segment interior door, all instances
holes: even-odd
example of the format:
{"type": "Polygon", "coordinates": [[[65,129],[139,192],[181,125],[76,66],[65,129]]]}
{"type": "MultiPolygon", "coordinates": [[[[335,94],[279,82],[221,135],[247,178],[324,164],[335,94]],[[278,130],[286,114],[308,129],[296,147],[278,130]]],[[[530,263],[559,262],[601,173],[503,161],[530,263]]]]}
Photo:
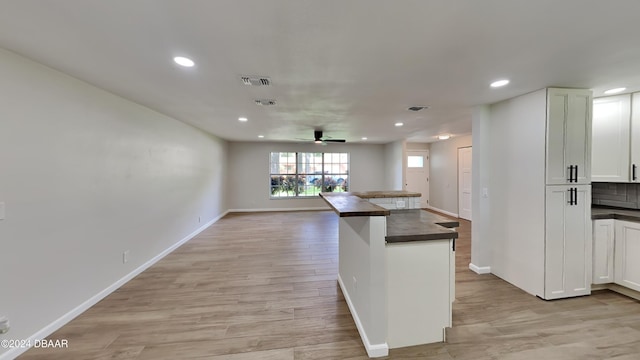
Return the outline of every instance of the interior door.
{"type": "Polygon", "coordinates": [[[406,190],[412,192],[418,192],[422,194],[419,207],[429,207],[429,150],[409,150],[407,153],[407,163],[406,190]]]}
{"type": "Polygon", "coordinates": [[[458,217],[471,221],[472,219],[472,204],[471,200],[472,196],[472,147],[458,148],[458,200],[459,204],[458,211],[458,217]]]}

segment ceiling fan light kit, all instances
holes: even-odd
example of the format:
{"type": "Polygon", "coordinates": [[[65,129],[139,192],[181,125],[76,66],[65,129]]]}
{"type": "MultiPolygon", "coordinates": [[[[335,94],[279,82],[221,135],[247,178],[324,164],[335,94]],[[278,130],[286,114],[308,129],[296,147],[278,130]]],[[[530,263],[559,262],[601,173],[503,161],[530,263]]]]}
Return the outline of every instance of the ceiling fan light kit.
{"type": "Polygon", "coordinates": [[[314,130],[314,143],[319,144],[325,144],[329,142],[341,143],[345,143],[347,141],[344,139],[339,139],[323,138],[323,131],[321,130],[314,130]]]}

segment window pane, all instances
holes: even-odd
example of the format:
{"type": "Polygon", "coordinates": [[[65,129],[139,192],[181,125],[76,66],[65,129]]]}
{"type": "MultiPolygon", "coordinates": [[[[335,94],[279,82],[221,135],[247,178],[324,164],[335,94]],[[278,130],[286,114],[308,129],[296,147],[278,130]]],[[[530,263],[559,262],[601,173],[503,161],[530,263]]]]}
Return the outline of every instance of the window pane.
{"type": "Polygon", "coordinates": [[[316,197],[321,191],[334,192],[348,191],[349,153],[315,153],[275,152],[270,154],[270,194],[271,198],[290,197],[316,197]]]}
{"type": "Polygon", "coordinates": [[[424,166],[423,163],[423,156],[408,156],[407,166],[411,168],[421,168],[424,166]]]}
{"type": "Polygon", "coordinates": [[[296,174],[296,152],[275,152],[271,154],[271,164],[270,168],[271,174],[296,174]]]}

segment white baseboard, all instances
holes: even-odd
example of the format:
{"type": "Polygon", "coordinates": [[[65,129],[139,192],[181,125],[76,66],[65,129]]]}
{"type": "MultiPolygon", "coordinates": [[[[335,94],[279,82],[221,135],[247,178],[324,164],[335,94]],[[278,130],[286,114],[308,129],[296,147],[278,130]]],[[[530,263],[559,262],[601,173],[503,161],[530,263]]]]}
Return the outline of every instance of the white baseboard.
{"type": "Polygon", "coordinates": [[[480,267],[471,263],[469,263],[469,269],[473,271],[478,274],[487,274],[491,273],[491,268],[490,266],[480,267]]]}
{"type": "MultiPolygon", "coordinates": [[[[225,216],[230,211],[226,211],[203,225],[199,228],[142,265],[120,279],[59,318],[29,337],[29,343],[33,345],[36,340],[42,340],[84,312],[142,272],[150,267],[182,245],[196,236],[201,232],[225,216]]],[[[30,348],[13,348],[5,353],[0,355],[0,360],[12,360],[28,350],[30,348]]]]}
{"type": "Polygon", "coordinates": [[[325,207],[313,207],[291,208],[269,208],[247,209],[231,209],[227,212],[232,213],[239,213],[262,212],[278,212],[301,211],[315,211],[332,210],[327,206],[325,207]]]}
{"type": "Polygon", "coordinates": [[[387,343],[377,344],[371,344],[369,341],[363,326],[358,315],[356,310],[345,287],[340,275],[338,275],[338,282],[346,301],[359,333],[366,350],[369,357],[381,357],[388,356],[389,348],[387,343]]]}
{"type": "Polygon", "coordinates": [[[427,208],[444,214],[454,217],[458,218],[459,217],[458,214],[443,210],[432,206],[428,206],[427,208]]]}

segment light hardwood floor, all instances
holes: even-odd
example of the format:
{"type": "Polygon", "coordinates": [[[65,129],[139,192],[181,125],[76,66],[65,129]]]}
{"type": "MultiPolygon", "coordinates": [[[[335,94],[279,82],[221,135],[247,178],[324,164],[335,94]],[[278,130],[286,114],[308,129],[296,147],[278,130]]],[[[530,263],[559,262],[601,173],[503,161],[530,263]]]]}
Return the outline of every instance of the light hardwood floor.
{"type": "MultiPolygon", "coordinates": [[[[305,212],[230,214],[212,226],[49,337],[69,340],[69,349],[31,349],[19,359],[216,359],[221,360],[268,359],[366,359],[366,353],[337,283],[337,215],[328,211],[305,212]]],[[[391,350],[389,359],[465,359],[474,360],[497,359],[640,359],[640,304],[636,301],[605,290],[586,297],[547,302],[527,294],[492,275],[477,275],[468,269],[470,254],[470,223],[461,219],[460,238],[457,243],[456,297],[453,313],[454,327],[448,331],[448,342],[391,350]]]]}

